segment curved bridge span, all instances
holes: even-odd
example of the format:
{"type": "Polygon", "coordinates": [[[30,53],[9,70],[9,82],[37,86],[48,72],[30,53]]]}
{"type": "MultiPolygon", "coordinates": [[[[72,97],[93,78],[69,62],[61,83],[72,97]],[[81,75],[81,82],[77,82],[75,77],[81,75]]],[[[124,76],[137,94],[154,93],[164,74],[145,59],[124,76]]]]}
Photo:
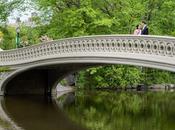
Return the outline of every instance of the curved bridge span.
{"type": "MultiPolygon", "coordinates": [[[[26,48],[22,48],[13,50],[5,51],[0,52],[0,66],[6,66],[13,70],[11,73],[1,79],[0,83],[2,92],[7,91],[5,86],[10,86],[14,85],[13,80],[18,80],[18,78],[22,79],[22,77],[28,77],[39,74],[38,76],[47,74],[46,78],[50,77],[52,76],[51,80],[46,79],[53,85],[56,80],[57,79],[65,74],[78,69],[91,66],[105,64],[124,64],[142,66],[161,69],[170,71],[175,72],[175,37],[149,36],[120,35],[104,35],[102,36],[93,36],[70,38],[57,40],[32,46],[26,48]]],[[[28,83],[26,81],[22,83],[28,83]]]]}

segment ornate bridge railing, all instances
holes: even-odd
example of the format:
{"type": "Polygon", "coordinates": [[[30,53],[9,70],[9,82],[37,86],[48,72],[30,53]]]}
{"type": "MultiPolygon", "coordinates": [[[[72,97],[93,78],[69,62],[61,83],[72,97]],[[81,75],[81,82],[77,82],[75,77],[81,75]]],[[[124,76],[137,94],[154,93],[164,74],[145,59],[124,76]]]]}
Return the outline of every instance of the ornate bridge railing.
{"type": "Polygon", "coordinates": [[[46,59],[57,57],[58,59],[58,57],[62,58],[68,56],[74,56],[73,54],[81,53],[83,54],[90,53],[94,53],[98,52],[103,53],[111,53],[115,54],[118,53],[139,54],[153,56],[158,56],[167,58],[171,58],[172,61],[175,60],[175,37],[171,37],[151,36],[145,36],[123,35],[107,35],[105,36],[89,36],[85,37],[69,38],[36,45],[25,48],[23,48],[0,52],[0,66],[7,66],[28,63],[41,60],[46,59]]]}

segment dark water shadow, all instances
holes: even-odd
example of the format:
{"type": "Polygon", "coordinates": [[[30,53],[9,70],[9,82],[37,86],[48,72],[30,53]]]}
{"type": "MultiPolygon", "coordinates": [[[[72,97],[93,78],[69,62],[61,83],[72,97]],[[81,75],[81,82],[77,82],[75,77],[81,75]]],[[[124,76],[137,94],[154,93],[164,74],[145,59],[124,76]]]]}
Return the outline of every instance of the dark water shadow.
{"type": "Polygon", "coordinates": [[[63,111],[59,109],[59,108],[54,101],[50,100],[46,100],[46,99],[40,96],[16,96],[14,97],[6,97],[3,102],[3,107],[8,116],[20,127],[23,129],[28,130],[85,130],[85,129],[75,124],[69,120],[63,112],[63,111]]]}

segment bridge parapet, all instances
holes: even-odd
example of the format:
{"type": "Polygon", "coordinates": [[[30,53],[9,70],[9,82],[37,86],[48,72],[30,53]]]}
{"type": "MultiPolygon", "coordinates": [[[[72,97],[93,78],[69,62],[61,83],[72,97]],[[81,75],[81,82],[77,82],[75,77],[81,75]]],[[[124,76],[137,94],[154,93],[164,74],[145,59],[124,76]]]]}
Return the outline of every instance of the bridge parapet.
{"type": "Polygon", "coordinates": [[[22,48],[13,50],[5,51],[0,52],[0,66],[7,66],[20,64],[24,64],[36,61],[52,58],[57,57],[61,58],[68,57],[75,57],[76,55],[85,54],[83,55],[90,54],[103,53],[124,54],[124,53],[141,55],[156,56],[167,58],[171,58],[171,60],[175,60],[175,38],[173,37],[150,36],[145,36],[123,35],[107,35],[105,36],[92,36],[82,37],[72,38],[62,39],[32,46],[26,48],[22,48]]]}

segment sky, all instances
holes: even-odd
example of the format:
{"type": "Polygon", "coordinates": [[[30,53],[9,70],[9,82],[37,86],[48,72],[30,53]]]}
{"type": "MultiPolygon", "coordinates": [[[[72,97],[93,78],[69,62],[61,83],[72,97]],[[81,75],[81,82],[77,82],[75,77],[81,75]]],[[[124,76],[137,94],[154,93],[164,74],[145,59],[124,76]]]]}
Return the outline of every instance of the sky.
{"type": "Polygon", "coordinates": [[[31,16],[32,12],[36,12],[36,10],[35,9],[31,7],[32,6],[28,4],[30,0],[26,0],[26,2],[22,5],[27,9],[25,11],[21,11],[17,10],[17,9],[12,12],[8,19],[9,23],[11,24],[16,23],[16,20],[19,16],[20,18],[20,19],[22,22],[27,21],[30,16],[31,16]]]}
{"type": "Polygon", "coordinates": [[[29,17],[30,17],[32,12],[27,11],[22,13],[16,10],[9,16],[8,21],[10,24],[16,23],[16,20],[19,16],[20,18],[20,19],[22,22],[27,21],[29,17]]]}

